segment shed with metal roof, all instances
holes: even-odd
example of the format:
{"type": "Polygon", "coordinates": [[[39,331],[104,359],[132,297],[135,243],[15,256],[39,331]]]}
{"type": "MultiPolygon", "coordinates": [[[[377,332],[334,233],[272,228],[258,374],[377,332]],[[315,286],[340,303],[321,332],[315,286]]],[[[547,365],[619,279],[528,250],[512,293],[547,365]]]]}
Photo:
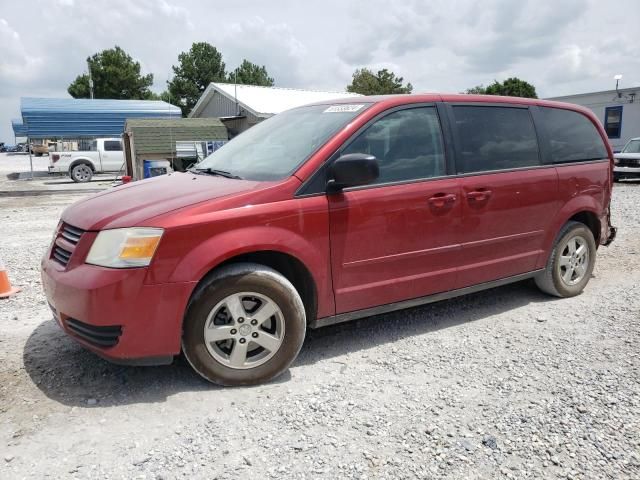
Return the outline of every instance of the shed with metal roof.
{"type": "Polygon", "coordinates": [[[29,138],[76,138],[121,136],[123,132],[126,119],[135,118],[178,118],[182,115],[179,108],[163,101],[133,100],[81,99],[37,98],[22,97],[21,102],[21,111],[23,122],[26,127],[29,138]]]}
{"type": "Polygon", "coordinates": [[[311,103],[347,98],[356,98],[361,95],[355,93],[307,90],[290,88],[269,87],[228,83],[219,83],[211,82],[188,116],[194,118],[220,118],[229,129],[230,137],[238,134],[263,120],[280,112],[311,103]]]}
{"type": "Polygon", "coordinates": [[[124,148],[127,167],[127,172],[136,179],[142,178],[144,160],[168,160],[174,170],[182,171],[189,166],[228,140],[227,128],[218,118],[138,119],[126,119],[124,130],[124,148]]]}

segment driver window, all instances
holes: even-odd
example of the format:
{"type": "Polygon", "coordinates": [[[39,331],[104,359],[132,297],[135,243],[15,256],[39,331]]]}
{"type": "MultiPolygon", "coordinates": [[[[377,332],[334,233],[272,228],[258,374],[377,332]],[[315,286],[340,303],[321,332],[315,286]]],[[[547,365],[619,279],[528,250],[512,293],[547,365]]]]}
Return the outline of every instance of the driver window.
{"type": "Polygon", "coordinates": [[[446,169],[441,131],[438,116],[435,107],[419,107],[394,112],[380,119],[370,126],[351,143],[346,147],[342,154],[363,153],[374,155],[378,159],[380,172],[380,176],[375,184],[422,179],[441,176],[445,175],[446,169]]]}

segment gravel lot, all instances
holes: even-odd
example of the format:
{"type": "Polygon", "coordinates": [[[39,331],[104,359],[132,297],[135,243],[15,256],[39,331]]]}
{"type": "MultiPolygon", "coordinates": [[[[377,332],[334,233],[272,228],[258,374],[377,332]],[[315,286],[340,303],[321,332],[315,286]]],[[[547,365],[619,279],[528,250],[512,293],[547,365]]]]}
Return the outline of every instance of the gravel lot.
{"type": "Polygon", "coordinates": [[[270,384],[248,388],[219,388],[205,383],[180,359],[167,367],[139,368],[114,366],[87,352],[63,335],[52,319],[39,285],[39,262],[62,210],[84,194],[60,191],[36,195],[7,195],[7,191],[27,189],[0,178],[0,251],[12,279],[24,291],[0,305],[0,478],[222,478],[523,478],[616,479],[640,477],[640,182],[616,185],[612,213],[620,234],[612,247],[600,249],[594,275],[583,295],[562,301],[544,296],[528,281],[462,298],[310,332],[299,358],[285,376],[270,384]]]}

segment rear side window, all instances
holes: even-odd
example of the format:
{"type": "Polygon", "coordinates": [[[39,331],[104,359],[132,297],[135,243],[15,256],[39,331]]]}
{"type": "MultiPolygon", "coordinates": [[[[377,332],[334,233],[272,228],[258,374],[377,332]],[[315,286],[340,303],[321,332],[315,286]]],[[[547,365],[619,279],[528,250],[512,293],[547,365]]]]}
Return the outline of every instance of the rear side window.
{"type": "Polygon", "coordinates": [[[458,173],[467,173],[508,169],[540,165],[537,137],[529,109],[502,107],[464,106],[452,106],[457,136],[457,145],[458,153],[456,161],[456,168],[458,173]]]}
{"type": "Polygon", "coordinates": [[[441,130],[438,115],[435,107],[419,107],[393,112],[378,120],[370,126],[342,151],[342,154],[359,153],[365,153],[373,155],[378,159],[380,174],[377,184],[435,177],[445,175],[445,161],[441,130]]]}
{"type": "Polygon", "coordinates": [[[107,151],[122,151],[122,146],[120,141],[105,141],[104,144],[104,150],[107,151]]]}
{"type": "Polygon", "coordinates": [[[540,109],[549,141],[551,159],[553,163],[561,163],[594,160],[608,158],[607,150],[599,133],[595,126],[586,116],[574,111],[546,107],[540,109]]]}

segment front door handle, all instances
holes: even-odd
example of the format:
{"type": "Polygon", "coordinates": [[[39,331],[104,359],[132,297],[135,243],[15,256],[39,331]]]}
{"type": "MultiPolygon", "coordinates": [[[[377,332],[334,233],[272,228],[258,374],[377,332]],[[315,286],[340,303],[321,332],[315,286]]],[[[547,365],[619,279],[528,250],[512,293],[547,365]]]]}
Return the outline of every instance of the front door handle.
{"type": "Polygon", "coordinates": [[[443,208],[447,207],[455,202],[457,198],[455,194],[439,193],[431,197],[430,197],[428,201],[430,205],[436,208],[443,208]]]}
{"type": "Polygon", "coordinates": [[[468,200],[472,201],[476,201],[478,202],[488,200],[491,196],[493,191],[484,189],[480,189],[478,190],[472,191],[467,193],[466,195],[468,200]]]}

